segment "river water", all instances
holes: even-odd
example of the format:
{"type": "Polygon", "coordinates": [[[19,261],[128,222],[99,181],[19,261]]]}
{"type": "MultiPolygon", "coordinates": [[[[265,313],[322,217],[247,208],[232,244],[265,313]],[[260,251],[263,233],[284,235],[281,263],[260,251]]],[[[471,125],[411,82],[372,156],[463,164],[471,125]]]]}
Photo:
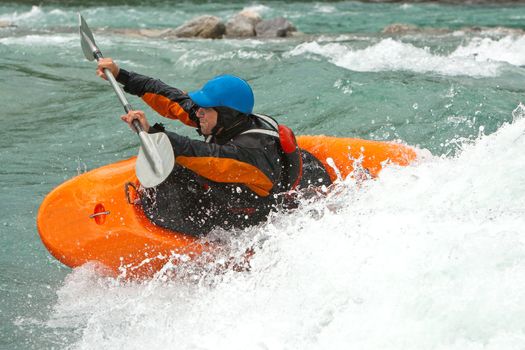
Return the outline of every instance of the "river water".
{"type": "MultiPolygon", "coordinates": [[[[0,349],[8,349],[400,349],[525,349],[525,156],[525,108],[520,104],[525,95],[525,34],[519,29],[525,18],[524,5],[367,4],[355,2],[331,2],[183,3],[155,2],[120,5],[111,3],[70,1],[37,5],[1,2],[0,20],[17,26],[0,29],[0,119],[2,127],[0,146],[0,349]],[[123,67],[152,76],[187,91],[198,88],[213,75],[232,72],[248,80],[256,92],[256,111],[272,115],[301,134],[319,134],[399,141],[417,147],[421,156],[417,164],[404,168],[388,167],[377,180],[358,185],[349,179],[340,181],[336,191],[317,203],[304,201],[296,213],[272,216],[267,223],[240,233],[231,243],[234,253],[257,241],[251,272],[214,275],[202,269],[175,280],[163,276],[141,283],[102,278],[91,264],[71,271],[49,256],[39,238],[34,220],[40,203],[51,189],[77,174],[136,154],[137,139],[118,118],[122,110],[110,87],[94,75],[94,64],[83,59],[76,30],[79,10],[88,21],[104,54],[115,58],[123,67]],[[245,7],[258,11],[265,19],[282,15],[291,21],[303,35],[281,39],[165,40],[117,34],[120,29],[173,28],[198,15],[213,14],[225,20],[245,7]],[[382,29],[393,23],[412,24],[417,29],[396,34],[381,34],[382,29]]],[[[162,121],[136,97],[130,97],[133,107],[144,109],[154,122],[162,121]]],[[[198,136],[191,130],[168,120],[168,127],[190,137],[198,136]]]]}

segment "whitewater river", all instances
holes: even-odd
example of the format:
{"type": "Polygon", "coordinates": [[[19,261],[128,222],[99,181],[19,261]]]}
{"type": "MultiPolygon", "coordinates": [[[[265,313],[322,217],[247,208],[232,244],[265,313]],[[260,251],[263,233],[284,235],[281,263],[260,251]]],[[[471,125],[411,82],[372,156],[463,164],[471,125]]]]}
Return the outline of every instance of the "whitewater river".
{"type": "MultiPolygon", "coordinates": [[[[0,29],[0,349],[423,349],[492,350],[525,349],[525,106],[525,33],[519,29],[525,21],[525,5],[456,6],[433,4],[364,4],[356,2],[181,3],[176,6],[163,2],[122,6],[93,1],[88,5],[69,0],[65,5],[55,2],[38,6],[4,2],[0,3],[0,22],[16,25],[0,29]],[[135,155],[138,140],[119,119],[121,108],[109,86],[94,75],[94,63],[84,60],[76,31],[78,10],[86,17],[104,54],[115,58],[125,68],[157,77],[186,91],[196,89],[215,74],[232,73],[246,78],[255,89],[256,111],[272,115],[301,134],[320,134],[402,142],[417,147],[421,159],[407,168],[388,167],[378,179],[358,186],[351,179],[343,180],[325,200],[303,203],[296,213],[272,216],[268,222],[240,233],[232,243],[233,255],[254,243],[257,247],[250,272],[216,275],[186,267],[186,278],[163,278],[137,283],[99,277],[92,265],[70,270],[50,256],[39,239],[35,221],[38,208],[45,195],[60,183],[82,172],[135,155]],[[251,8],[267,19],[283,15],[304,34],[284,39],[164,40],[118,34],[120,29],[173,28],[198,15],[213,14],[225,20],[243,8],[251,8]],[[413,30],[383,35],[382,29],[394,23],[413,24],[413,30]]],[[[136,97],[129,98],[134,107],[144,109],[155,123],[162,120],[136,97]]],[[[196,132],[168,120],[167,127],[193,138],[196,132]]]]}

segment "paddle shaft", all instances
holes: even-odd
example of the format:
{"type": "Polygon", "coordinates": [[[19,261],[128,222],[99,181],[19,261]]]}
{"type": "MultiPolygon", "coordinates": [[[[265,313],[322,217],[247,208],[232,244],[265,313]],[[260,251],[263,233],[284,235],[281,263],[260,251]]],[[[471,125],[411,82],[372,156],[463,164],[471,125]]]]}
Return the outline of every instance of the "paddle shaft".
{"type": "MultiPolygon", "coordinates": [[[[113,88],[119,99],[126,113],[132,112],[132,108],[124,94],[124,93],[118,84],[113,74],[108,68],[104,68],[104,72],[108,80],[113,88]]],[[[150,139],[146,133],[143,129],[139,121],[135,119],[131,122],[134,128],[141,141],[141,144],[147,149],[152,149],[153,146],[150,139]]],[[[156,167],[156,163],[152,158],[151,152],[145,152],[145,155],[148,160],[157,173],[160,173],[160,170],[156,167]]],[[[97,47],[97,50],[93,51],[93,55],[97,61],[97,62],[104,57],[101,52],[97,47]]]]}
{"type": "MultiPolygon", "coordinates": [[[[139,121],[135,119],[131,122],[134,128],[141,141],[141,143],[144,149],[149,151],[144,152],[145,156],[152,167],[157,174],[161,174],[161,169],[157,165],[159,161],[161,162],[163,161],[159,158],[156,162],[153,158],[152,151],[155,148],[147,134],[143,129],[139,121]]],[[[118,84],[114,76],[110,70],[104,67],[104,72],[108,80],[113,88],[119,99],[126,113],[132,112],[132,108],[124,94],[124,93],[118,84]]],[[[98,61],[103,58],[101,51],[97,48],[93,53],[94,58],[98,61]]]]}
{"type": "MultiPolygon", "coordinates": [[[[173,149],[170,141],[165,133],[158,133],[151,135],[144,130],[139,120],[133,119],[131,125],[139,137],[141,144],[136,163],[136,175],[139,180],[147,189],[158,185],[164,181],[172,171],[175,163],[173,149]]],[[[79,14],[79,28],[81,43],[81,47],[85,57],[90,61],[95,60],[100,61],[104,57],[96,45],[93,35],[83,17],[79,14]]],[[[132,108],[112,73],[109,69],[104,68],[103,71],[107,79],[111,85],[126,113],[130,113],[132,108]]]]}
{"type": "MultiPolygon", "coordinates": [[[[107,78],[118,97],[126,113],[132,112],[132,108],[126,97],[124,93],[118,84],[114,76],[108,68],[104,68],[104,72],[107,78]]],[[[140,136],[143,129],[138,120],[134,119],[132,123],[135,130],[140,136]]],[[[93,53],[94,57],[98,61],[103,58],[102,53],[98,50],[93,53]]]]}

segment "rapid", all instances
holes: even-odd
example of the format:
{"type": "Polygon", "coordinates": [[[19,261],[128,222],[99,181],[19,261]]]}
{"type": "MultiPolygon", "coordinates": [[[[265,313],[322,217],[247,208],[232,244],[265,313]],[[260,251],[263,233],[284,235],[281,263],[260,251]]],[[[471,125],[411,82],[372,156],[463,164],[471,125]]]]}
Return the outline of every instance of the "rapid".
{"type": "MultiPolygon", "coordinates": [[[[0,188],[0,349],[342,349],[523,349],[525,345],[525,276],[525,179],[525,106],[521,104],[525,96],[525,33],[519,28],[525,16],[525,5],[368,4],[355,2],[182,3],[174,9],[169,2],[125,5],[68,1],[37,6],[13,3],[0,3],[0,21],[10,21],[17,26],[0,28],[0,118],[2,122],[0,188]],[[408,167],[387,167],[376,180],[358,181],[342,178],[323,200],[304,199],[296,212],[272,214],[266,223],[241,231],[214,231],[211,236],[230,241],[224,256],[241,258],[247,247],[255,249],[248,272],[218,271],[221,263],[168,265],[151,280],[141,281],[105,277],[94,263],[72,270],[51,258],[38,237],[35,220],[39,204],[50,190],[73,176],[136,154],[137,139],[119,119],[121,108],[109,86],[95,76],[95,66],[84,60],[79,43],[76,15],[79,10],[93,28],[101,50],[124,67],[152,76],[190,92],[216,74],[231,73],[245,77],[255,89],[256,111],[268,113],[300,134],[320,134],[402,142],[417,147],[420,159],[408,167]],[[125,35],[118,29],[174,27],[199,14],[213,14],[225,19],[246,7],[257,10],[265,19],[283,15],[305,34],[281,39],[164,40],[125,35]],[[380,32],[393,22],[414,25],[413,29],[391,34],[380,32]]],[[[159,123],[162,119],[133,96],[129,101],[159,123]]],[[[195,132],[175,122],[165,122],[168,128],[195,138],[195,132]]]]}

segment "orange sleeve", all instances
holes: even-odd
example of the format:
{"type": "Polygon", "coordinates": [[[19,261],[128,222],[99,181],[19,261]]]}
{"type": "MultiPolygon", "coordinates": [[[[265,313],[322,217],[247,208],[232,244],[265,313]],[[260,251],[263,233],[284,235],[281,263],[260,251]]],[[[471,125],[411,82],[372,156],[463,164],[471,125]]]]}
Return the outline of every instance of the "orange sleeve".
{"type": "Polygon", "coordinates": [[[179,120],[185,124],[194,127],[199,127],[194,121],[190,119],[189,114],[177,103],[164,96],[153,93],[145,93],[142,97],[144,101],[158,113],[163,116],[170,119],[175,119],[179,120]]]}

